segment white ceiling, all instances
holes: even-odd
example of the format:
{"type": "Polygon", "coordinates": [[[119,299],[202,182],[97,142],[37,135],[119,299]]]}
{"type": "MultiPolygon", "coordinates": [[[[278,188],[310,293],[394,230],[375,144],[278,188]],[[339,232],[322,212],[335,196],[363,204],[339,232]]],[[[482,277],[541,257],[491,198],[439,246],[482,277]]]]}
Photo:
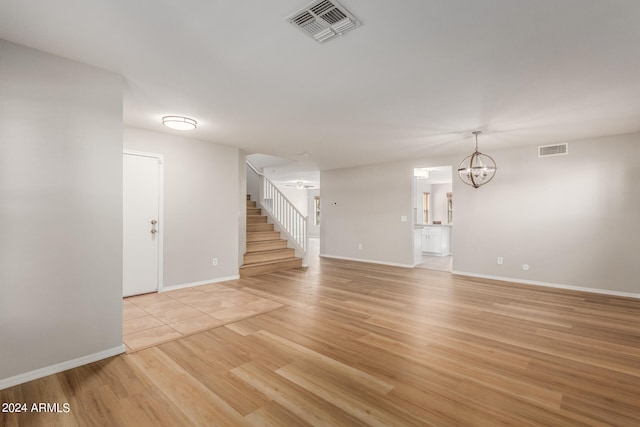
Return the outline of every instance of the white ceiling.
{"type": "Polygon", "coordinates": [[[316,43],[282,18],[309,4],[308,0],[38,0],[1,0],[0,5],[0,37],[124,75],[124,119],[125,125],[171,133],[159,123],[162,115],[179,114],[197,119],[200,127],[188,135],[290,160],[307,168],[328,169],[425,156],[464,153],[473,149],[471,130],[483,129],[480,144],[483,151],[516,145],[529,145],[640,131],[640,0],[340,0],[365,25],[327,44],[316,43]]]}
{"type": "Polygon", "coordinates": [[[296,186],[297,182],[302,181],[304,185],[309,185],[319,189],[320,185],[320,173],[314,161],[309,154],[305,153],[304,154],[287,159],[275,156],[260,154],[251,154],[247,156],[247,160],[256,168],[264,174],[268,179],[277,184],[296,186]]]}

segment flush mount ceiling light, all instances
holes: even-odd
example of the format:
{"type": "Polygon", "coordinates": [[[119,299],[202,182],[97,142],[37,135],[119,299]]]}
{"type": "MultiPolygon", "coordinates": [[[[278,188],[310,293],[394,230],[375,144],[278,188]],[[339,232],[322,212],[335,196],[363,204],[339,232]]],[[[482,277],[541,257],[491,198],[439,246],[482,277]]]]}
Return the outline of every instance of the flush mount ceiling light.
{"type": "Polygon", "coordinates": [[[191,130],[196,129],[197,125],[196,120],[189,118],[181,116],[166,116],[162,118],[162,123],[166,126],[172,129],[177,130],[191,130]]]}
{"type": "Polygon", "coordinates": [[[298,188],[299,190],[304,188],[305,186],[303,181],[297,181],[296,186],[297,190],[298,188]]]}
{"type": "Polygon", "coordinates": [[[480,131],[471,132],[475,135],[475,151],[464,159],[460,164],[458,171],[460,177],[463,182],[476,188],[489,182],[495,175],[497,168],[494,160],[490,156],[483,154],[478,151],[478,135],[482,132],[480,131]]]}

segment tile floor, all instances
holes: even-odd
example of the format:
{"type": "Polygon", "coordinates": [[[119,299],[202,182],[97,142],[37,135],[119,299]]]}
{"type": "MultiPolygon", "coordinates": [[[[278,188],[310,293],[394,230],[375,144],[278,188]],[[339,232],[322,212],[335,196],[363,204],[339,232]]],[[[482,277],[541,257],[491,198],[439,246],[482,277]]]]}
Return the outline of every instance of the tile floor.
{"type": "Polygon", "coordinates": [[[218,283],[160,293],[154,293],[130,297],[123,299],[123,326],[124,342],[129,353],[237,321],[281,308],[283,304],[218,283]]]}

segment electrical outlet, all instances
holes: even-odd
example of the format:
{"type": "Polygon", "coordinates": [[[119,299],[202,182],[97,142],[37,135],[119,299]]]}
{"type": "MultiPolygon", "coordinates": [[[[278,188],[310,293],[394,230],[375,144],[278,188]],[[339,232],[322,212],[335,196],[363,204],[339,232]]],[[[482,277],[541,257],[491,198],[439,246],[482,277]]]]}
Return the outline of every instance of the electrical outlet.
{"type": "Polygon", "coordinates": [[[212,264],[213,266],[217,266],[218,264],[218,260],[217,258],[213,258],[212,260],[212,264]]]}
{"type": "Polygon", "coordinates": [[[358,249],[361,250],[363,249],[363,247],[362,243],[359,243],[358,245],[358,249]]]}
{"type": "Polygon", "coordinates": [[[497,263],[498,265],[502,265],[503,263],[503,257],[497,257],[497,263]]]}
{"type": "Polygon", "coordinates": [[[406,222],[408,221],[408,217],[406,216],[401,216],[401,222],[406,222]]]}

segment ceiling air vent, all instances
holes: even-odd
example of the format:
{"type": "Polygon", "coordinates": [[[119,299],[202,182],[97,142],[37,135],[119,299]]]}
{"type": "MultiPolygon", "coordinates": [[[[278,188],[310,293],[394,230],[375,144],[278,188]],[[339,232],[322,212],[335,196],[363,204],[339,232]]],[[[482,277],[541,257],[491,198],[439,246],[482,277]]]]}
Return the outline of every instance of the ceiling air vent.
{"type": "Polygon", "coordinates": [[[563,143],[565,144],[561,144],[542,146],[538,146],[538,157],[542,157],[562,155],[568,155],[568,143],[563,143]]]}
{"type": "Polygon", "coordinates": [[[317,41],[323,43],[345,33],[362,25],[363,24],[341,5],[337,2],[333,0],[319,0],[312,3],[303,9],[285,18],[292,24],[317,41]]]}

